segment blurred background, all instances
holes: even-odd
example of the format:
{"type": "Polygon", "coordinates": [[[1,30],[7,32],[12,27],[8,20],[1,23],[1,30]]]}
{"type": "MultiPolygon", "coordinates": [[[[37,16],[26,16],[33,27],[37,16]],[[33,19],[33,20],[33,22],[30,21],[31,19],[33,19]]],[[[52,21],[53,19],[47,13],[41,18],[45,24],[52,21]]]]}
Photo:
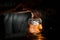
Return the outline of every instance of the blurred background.
{"type": "MultiPolygon", "coordinates": [[[[57,39],[57,28],[59,27],[57,26],[57,14],[56,14],[56,0],[0,0],[0,14],[6,13],[5,12],[16,12],[16,11],[19,11],[20,10],[18,5],[20,5],[21,3],[27,4],[29,8],[31,8],[31,9],[37,9],[40,10],[42,12],[42,20],[43,20],[43,31],[42,34],[44,34],[48,40],[54,40],[54,39],[57,39]]],[[[4,36],[2,38],[4,38],[4,36]]],[[[0,18],[1,19],[1,18],[0,18]]],[[[1,27],[1,26],[0,26],[1,27]]],[[[1,37],[1,36],[0,36],[1,37]]],[[[2,40],[2,39],[1,40],[2,40]]],[[[14,40],[15,40],[15,39],[14,40]]]]}

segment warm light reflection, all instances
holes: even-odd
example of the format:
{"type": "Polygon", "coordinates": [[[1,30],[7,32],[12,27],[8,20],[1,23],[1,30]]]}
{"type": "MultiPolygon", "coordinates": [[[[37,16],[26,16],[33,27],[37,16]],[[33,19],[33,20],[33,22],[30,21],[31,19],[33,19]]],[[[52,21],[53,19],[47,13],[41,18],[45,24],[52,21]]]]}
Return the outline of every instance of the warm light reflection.
{"type": "Polygon", "coordinates": [[[30,23],[29,26],[29,31],[32,35],[33,33],[32,37],[34,35],[36,38],[33,37],[32,40],[43,40],[44,38],[41,33],[43,28],[42,24],[38,23],[33,23],[35,24],[30,23]]]}
{"type": "Polygon", "coordinates": [[[29,30],[29,32],[35,34],[40,33],[42,30],[42,24],[35,24],[37,25],[30,24],[29,27],[30,25],[29,30]]]}
{"type": "Polygon", "coordinates": [[[44,40],[44,36],[43,38],[42,34],[38,35],[37,36],[37,40],[44,40]]]}

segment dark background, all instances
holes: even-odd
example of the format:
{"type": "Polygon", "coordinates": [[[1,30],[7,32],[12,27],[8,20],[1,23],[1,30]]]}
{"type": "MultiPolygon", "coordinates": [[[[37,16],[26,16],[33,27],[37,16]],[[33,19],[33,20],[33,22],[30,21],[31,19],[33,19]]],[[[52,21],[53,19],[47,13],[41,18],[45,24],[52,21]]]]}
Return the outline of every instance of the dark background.
{"type": "Polygon", "coordinates": [[[15,9],[18,4],[24,2],[22,3],[28,4],[30,8],[35,9],[36,9],[36,8],[41,10],[42,12],[43,18],[42,16],[43,21],[43,25],[44,29],[42,33],[45,34],[47,39],[49,40],[53,40],[57,39],[57,34],[58,36],[57,32],[58,24],[57,25],[58,21],[57,22],[58,18],[57,20],[56,7],[56,1],[54,0],[0,0],[0,13],[2,13],[6,11],[8,11],[14,9],[15,9]]]}

